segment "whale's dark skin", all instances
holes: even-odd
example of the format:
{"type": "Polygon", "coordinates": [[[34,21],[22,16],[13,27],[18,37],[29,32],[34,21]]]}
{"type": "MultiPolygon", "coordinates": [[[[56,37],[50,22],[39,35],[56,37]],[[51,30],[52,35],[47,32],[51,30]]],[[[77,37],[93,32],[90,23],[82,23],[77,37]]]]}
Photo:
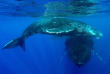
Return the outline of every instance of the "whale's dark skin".
{"type": "Polygon", "coordinates": [[[91,56],[91,51],[92,51],[94,47],[93,48],[94,43],[92,39],[93,38],[89,38],[86,36],[80,36],[76,37],[71,37],[67,39],[65,43],[66,47],[66,48],[68,51],[68,55],[71,61],[73,62],[79,67],[83,66],[85,64],[90,60],[91,56]]]}
{"type": "Polygon", "coordinates": [[[102,33],[89,25],[86,24],[82,22],[66,18],[44,18],[40,20],[39,20],[36,22],[32,24],[22,33],[21,37],[20,37],[9,42],[2,48],[4,49],[8,49],[13,48],[20,45],[25,51],[25,45],[24,47],[25,43],[25,39],[35,34],[41,33],[42,34],[54,35],[59,36],[78,36],[83,35],[88,37],[92,37],[93,39],[93,37],[100,38],[102,35],[102,33]]]}

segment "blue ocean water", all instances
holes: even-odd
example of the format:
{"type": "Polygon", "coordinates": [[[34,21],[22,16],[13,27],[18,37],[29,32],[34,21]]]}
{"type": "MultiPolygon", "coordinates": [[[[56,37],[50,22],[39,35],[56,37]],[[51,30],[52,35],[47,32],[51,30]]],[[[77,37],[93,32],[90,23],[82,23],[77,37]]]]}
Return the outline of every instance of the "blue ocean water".
{"type": "MultiPolygon", "coordinates": [[[[31,24],[36,21],[40,19],[39,18],[22,16],[15,16],[17,17],[8,16],[5,14],[6,16],[1,15],[0,18],[0,59],[0,74],[110,74],[110,51],[110,39],[109,41],[110,33],[109,34],[110,30],[109,28],[110,26],[109,20],[110,22],[110,14],[109,9],[107,13],[107,11],[99,14],[97,14],[90,16],[80,17],[82,18],[74,17],[73,19],[79,20],[84,22],[94,27],[102,32],[103,36],[102,38],[98,39],[94,39],[95,44],[94,46],[98,53],[102,58],[104,60],[100,60],[96,54],[92,53],[92,56],[89,62],[80,68],[75,65],[69,58],[67,54],[63,55],[64,53],[65,51],[65,38],[61,37],[60,38],[56,36],[57,37],[55,37],[48,35],[37,34],[32,36],[27,39],[26,40],[25,45],[26,49],[25,53],[20,47],[17,47],[12,49],[2,50],[3,46],[8,42],[20,36],[25,29],[31,24]],[[62,56],[64,57],[61,61],[62,56]]],[[[104,5],[107,9],[107,7],[110,7],[110,6],[106,6],[106,4],[104,5]]],[[[46,2],[48,1],[44,1],[44,3],[46,2]]],[[[13,3],[13,0],[9,0],[12,1],[13,3]]],[[[43,4],[42,1],[41,3],[43,4]]],[[[108,1],[107,3],[109,3],[108,1]]]]}

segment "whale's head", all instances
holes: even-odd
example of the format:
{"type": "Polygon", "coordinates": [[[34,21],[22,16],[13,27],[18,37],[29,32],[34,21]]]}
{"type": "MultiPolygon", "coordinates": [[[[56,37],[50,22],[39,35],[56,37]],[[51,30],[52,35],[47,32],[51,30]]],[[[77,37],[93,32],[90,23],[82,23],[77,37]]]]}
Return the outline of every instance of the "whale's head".
{"type": "Polygon", "coordinates": [[[94,30],[92,31],[91,29],[90,34],[95,37],[97,38],[95,39],[98,39],[102,37],[104,35],[99,31],[95,30],[94,32],[94,30]]]}
{"type": "Polygon", "coordinates": [[[89,36],[92,37],[96,37],[94,38],[98,39],[104,35],[99,31],[89,25],[83,25],[79,27],[77,27],[77,32],[81,35],[89,36]]]}
{"type": "Polygon", "coordinates": [[[89,35],[96,38],[97,39],[101,38],[103,35],[99,30],[97,30],[94,28],[90,26],[87,28],[85,28],[85,30],[88,34],[89,35]]]}

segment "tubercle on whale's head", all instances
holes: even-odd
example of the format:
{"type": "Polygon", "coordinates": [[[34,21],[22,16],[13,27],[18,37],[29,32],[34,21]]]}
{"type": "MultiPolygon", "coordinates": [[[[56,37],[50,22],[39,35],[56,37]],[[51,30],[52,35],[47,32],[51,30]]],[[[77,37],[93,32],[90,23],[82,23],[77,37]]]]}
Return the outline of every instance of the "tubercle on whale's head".
{"type": "Polygon", "coordinates": [[[99,31],[96,33],[96,39],[98,39],[104,35],[99,31]]]}

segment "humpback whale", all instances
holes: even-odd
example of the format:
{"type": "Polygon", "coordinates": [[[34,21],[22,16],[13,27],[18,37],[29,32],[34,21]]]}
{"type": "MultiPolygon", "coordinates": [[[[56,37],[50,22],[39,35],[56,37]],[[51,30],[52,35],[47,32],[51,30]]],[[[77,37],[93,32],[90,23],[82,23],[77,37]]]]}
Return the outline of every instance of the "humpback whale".
{"type": "Polygon", "coordinates": [[[68,51],[68,55],[71,61],[75,63],[73,64],[75,64],[79,67],[83,66],[84,65],[90,60],[91,56],[91,51],[93,50],[93,46],[94,42],[93,42],[92,38],[88,38],[87,36],[79,36],[77,37],[71,37],[67,39],[65,43],[66,47],[66,48],[68,51]]]}
{"type": "Polygon", "coordinates": [[[102,37],[102,33],[91,26],[86,24],[87,23],[85,23],[75,20],[67,18],[59,18],[53,17],[55,18],[43,18],[30,25],[30,26],[26,28],[26,31],[25,29],[21,36],[13,40],[12,40],[6,44],[3,48],[3,49],[7,49],[14,48],[18,46],[20,46],[25,52],[25,39],[26,39],[31,36],[35,34],[41,33],[42,34],[54,35],[59,36],[77,36],[75,37],[80,36],[86,36],[90,38],[94,38],[92,37],[98,38],[102,37]]]}

